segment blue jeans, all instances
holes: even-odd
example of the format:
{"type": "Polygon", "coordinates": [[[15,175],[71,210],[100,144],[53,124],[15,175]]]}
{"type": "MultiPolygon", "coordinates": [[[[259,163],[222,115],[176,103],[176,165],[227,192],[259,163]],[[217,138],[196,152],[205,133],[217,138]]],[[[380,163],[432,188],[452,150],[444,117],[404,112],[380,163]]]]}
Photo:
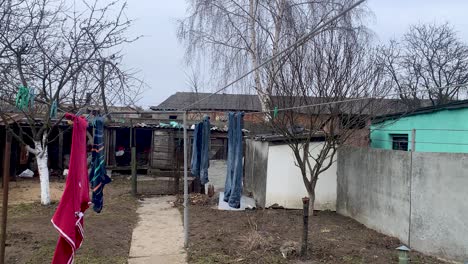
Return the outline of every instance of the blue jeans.
{"type": "Polygon", "coordinates": [[[192,153],[191,168],[192,175],[200,179],[201,184],[205,184],[209,182],[208,176],[209,160],[210,138],[210,124],[209,117],[205,116],[203,121],[197,124],[196,124],[194,132],[192,149],[192,153]]]}
{"type": "Polygon", "coordinates": [[[193,176],[198,177],[200,176],[200,165],[201,145],[201,134],[202,124],[200,123],[195,125],[195,128],[193,132],[192,156],[191,163],[191,172],[193,176]]]}
{"type": "Polygon", "coordinates": [[[224,201],[228,202],[230,207],[236,208],[240,208],[240,202],[242,194],[243,163],[243,137],[242,133],[243,123],[243,113],[239,112],[237,114],[229,113],[228,147],[228,173],[226,178],[225,191],[224,201]]]}
{"type": "Polygon", "coordinates": [[[234,170],[233,171],[234,166],[235,146],[235,139],[234,134],[236,122],[235,121],[235,113],[233,112],[229,112],[228,115],[228,142],[227,165],[227,171],[224,192],[224,201],[228,203],[231,193],[231,189],[232,181],[234,170]]]}
{"type": "Polygon", "coordinates": [[[202,185],[203,185],[209,182],[208,175],[209,162],[210,138],[210,133],[211,131],[209,117],[205,116],[203,121],[202,132],[200,163],[200,180],[202,185]]]}

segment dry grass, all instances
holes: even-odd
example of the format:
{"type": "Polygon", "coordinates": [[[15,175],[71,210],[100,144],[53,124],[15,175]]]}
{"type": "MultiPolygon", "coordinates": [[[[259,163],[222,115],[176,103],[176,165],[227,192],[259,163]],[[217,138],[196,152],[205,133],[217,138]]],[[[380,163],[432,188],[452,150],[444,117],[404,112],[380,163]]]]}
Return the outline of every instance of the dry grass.
{"type": "Polygon", "coordinates": [[[267,251],[272,249],[272,244],[274,240],[273,237],[269,236],[267,233],[258,231],[258,225],[250,217],[248,221],[249,228],[249,232],[245,235],[240,236],[239,240],[246,250],[251,251],[256,251],[258,250],[263,251],[267,251]]]}

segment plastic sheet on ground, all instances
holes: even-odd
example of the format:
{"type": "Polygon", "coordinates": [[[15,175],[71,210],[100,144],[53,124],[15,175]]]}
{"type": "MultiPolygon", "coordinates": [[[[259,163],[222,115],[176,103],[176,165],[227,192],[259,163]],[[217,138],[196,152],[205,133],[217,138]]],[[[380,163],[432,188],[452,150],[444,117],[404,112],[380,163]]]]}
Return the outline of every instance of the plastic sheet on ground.
{"type": "Polygon", "coordinates": [[[238,211],[242,211],[246,209],[254,209],[256,206],[255,200],[249,197],[243,196],[241,197],[240,204],[240,208],[233,208],[229,206],[227,202],[224,202],[224,192],[220,192],[219,195],[218,211],[219,210],[227,210],[238,211]]]}

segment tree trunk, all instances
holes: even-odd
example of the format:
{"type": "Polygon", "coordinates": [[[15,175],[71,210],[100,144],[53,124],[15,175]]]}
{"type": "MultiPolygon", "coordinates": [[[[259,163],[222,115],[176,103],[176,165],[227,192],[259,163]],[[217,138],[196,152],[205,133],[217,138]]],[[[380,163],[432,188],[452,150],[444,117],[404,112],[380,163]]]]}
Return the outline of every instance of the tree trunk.
{"type": "Polygon", "coordinates": [[[41,205],[50,205],[50,197],[49,180],[48,157],[47,145],[42,143],[41,141],[34,141],[36,158],[38,170],[40,178],[41,194],[41,205]]]}
{"type": "MultiPolygon", "coordinates": [[[[250,50],[252,65],[255,68],[259,66],[259,57],[258,52],[256,31],[255,27],[256,23],[255,19],[256,15],[256,0],[249,0],[249,11],[250,19],[249,23],[250,39],[251,43],[250,44],[250,50]]],[[[262,111],[269,111],[270,109],[269,95],[265,92],[262,86],[261,79],[261,70],[257,69],[253,74],[255,85],[256,91],[259,98],[262,111]]]]}
{"type": "Polygon", "coordinates": [[[314,212],[315,196],[315,190],[312,190],[314,191],[308,193],[309,199],[309,218],[313,216],[314,212]]]}

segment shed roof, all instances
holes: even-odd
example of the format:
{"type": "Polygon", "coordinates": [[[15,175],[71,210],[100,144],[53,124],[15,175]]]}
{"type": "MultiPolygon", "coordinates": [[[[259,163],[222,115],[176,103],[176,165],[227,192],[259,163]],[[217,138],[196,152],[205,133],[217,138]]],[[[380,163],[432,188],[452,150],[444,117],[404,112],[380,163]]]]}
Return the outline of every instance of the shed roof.
{"type": "Polygon", "coordinates": [[[455,110],[459,109],[468,108],[468,100],[461,100],[459,101],[454,101],[446,104],[440,105],[423,107],[410,111],[402,111],[395,113],[385,115],[381,115],[374,119],[372,123],[379,123],[383,122],[387,120],[391,120],[397,118],[399,118],[403,116],[407,117],[408,116],[414,116],[416,115],[432,113],[445,110],[455,110]]]}

